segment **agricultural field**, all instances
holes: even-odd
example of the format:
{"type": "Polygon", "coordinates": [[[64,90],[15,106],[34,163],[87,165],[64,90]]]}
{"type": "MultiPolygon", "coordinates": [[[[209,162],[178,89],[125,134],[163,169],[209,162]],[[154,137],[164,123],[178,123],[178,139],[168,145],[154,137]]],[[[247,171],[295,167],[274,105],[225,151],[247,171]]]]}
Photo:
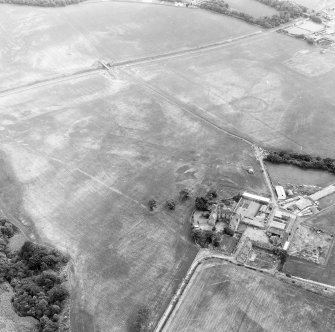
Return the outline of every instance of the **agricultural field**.
{"type": "Polygon", "coordinates": [[[202,10],[136,3],[119,3],[107,2],[83,3],[63,8],[43,8],[5,5],[1,4],[0,19],[1,24],[0,37],[1,48],[0,77],[0,91],[59,75],[96,68],[99,60],[118,61],[170,52],[172,50],[183,50],[232,38],[257,31],[260,27],[255,27],[230,17],[224,17],[202,10]]]}
{"type": "MultiPolygon", "coordinates": [[[[193,208],[194,195],[204,194],[211,188],[231,194],[245,190],[269,196],[260,168],[250,144],[226,133],[235,133],[265,146],[286,147],[333,156],[334,118],[331,113],[335,104],[333,70],[316,77],[306,77],[284,63],[303,48],[311,48],[302,42],[271,32],[265,32],[215,48],[130,66],[116,67],[111,74],[101,70],[89,71],[96,68],[99,60],[121,61],[195,48],[257,32],[259,28],[236,19],[200,10],[145,4],[101,2],[58,8],[35,8],[1,5],[0,116],[0,208],[2,213],[19,226],[34,240],[52,245],[71,254],[73,259],[70,278],[73,289],[71,318],[73,331],[94,332],[131,331],[140,309],[147,309],[152,328],[168,304],[197,252],[190,235],[189,219],[193,208]],[[191,188],[193,198],[183,203],[178,202],[178,192],[185,188],[191,188]],[[165,201],[172,198],[177,201],[176,212],[165,209],[165,201]],[[150,213],[146,203],[153,198],[157,200],[158,208],[150,213]],[[252,176],[246,172],[251,166],[255,172],[252,176]],[[29,85],[42,80],[48,81],[34,86],[29,85]],[[74,72],[82,72],[76,76],[70,76],[74,72]],[[25,85],[25,89],[12,90],[25,85]]],[[[277,288],[256,284],[262,280],[251,281],[249,271],[230,267],[241,274],[234,287],[244,278],[261,287],[260,295],[268,291],[277,299],[277,288]]],[[[327,324],[328,308],[316,318],[307,304],[305,313],[314,319],[310,324],[327,324]]],[[[252,328],[266,323],[242,320],[252,328]]],[[[245,306],[234,317],[244,315],[245,306]]],[[[212,275],[219,278],[222,268],[212,275]]],[[[323,331],[327,331],[328,325],[322,325],[323,331]]]]}
{"type": "MultiPolygon", "coordinates": [[[[295,257],[289,257],[284,267],[284,271],[291,274],[302,278],[309,279],[326,284],[335,285],[335,278],[334,274],[335,262],[335,253],[333,241],[329,250],[330,250],[327,256],[326,264],[322,266],[306,260],[306,259],[295,257]]],[[[303,223],[306,225],[321,229],[330,234],[335,234],[335,224],[334,226],[335,208],[331,207],[310,218],[303,223]]]]}
{"type": "Polygon", "coordinates": [[[243,12],[250,15],[254,17],[269,16],[271,16],[279,13],[278,12],[277,10],[269,6],[263,4],[255,0],[225,0],[225,2],[229,4],[229,8],[234,9],[238,11],[243,12]]]}
{"type": "Polygon", "coordinates": [[[334,70],[331,65],[328,72],[314,77],[307,77],[286,65],[286,61],[295,56],[296,52],[305,49],[309,50],[315,47],[281,34],[266,32],[217,49],[173,59],[163,60],[159,63],[133,66],[130,70],[167,94],[179,99],[183,103],[192,106],[199,114],[229,130],[248,138],[263,146],[271,148],[282,148],[334,157],[333,141],[335,124],[332,110],[335,103],[333,91],[335,87],[334,70]]]}
{"type": "Polygon", "coordinates": [[[268,275],[220,261],[211,260],[203,263],[197,269],[171,316],[164,328],[163,332],[186,331],[194,332],[211,331],[274,331],[278,332],[313,331],[333,331],[335,320],[333,313],[335,306],[335,300],[331,298],[326,298],[302,289],[291,284],[287,284],[268,275]]]}
{"type": "Polygon", "coordinates": [[[39,241],[52,244],[70,253],[74,260],[71,280],[74,286],[72,321],[74,331],[130,331],[138,309],[144,306],[150,310],[150,318],[156,322],[191,263],[197,251],[190,237],[189,219],[193,202],[178,204],[175,212],[169,212],[164,208],[165,200],[175,198],[178,202],[178,192],[185,187],[190,188],[193,194],[204,193],[212,187],[237,192],[243,188],[266,193],[260,170],[250,146],[226,135],[218,129],[189,113],[121,73],[117,79],[98,73],[41,87],[16,94],[11,94],[0,99],[1,145],[4,167],[8,171],[2,182],[10,188],[0,206],[13,219],[31,226],[39,241]],[[151,214],[146,203],[152,198],[158,200],[158,209],[151,214]],[[256,170],[252,177],[245,169],[251,166],[256,170]]]}

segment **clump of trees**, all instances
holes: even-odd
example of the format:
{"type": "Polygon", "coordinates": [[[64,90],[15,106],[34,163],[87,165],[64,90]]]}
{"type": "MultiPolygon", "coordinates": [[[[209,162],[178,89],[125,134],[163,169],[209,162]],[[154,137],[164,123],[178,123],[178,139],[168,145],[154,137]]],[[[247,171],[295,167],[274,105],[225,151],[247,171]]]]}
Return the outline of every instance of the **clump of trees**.
{"type": "Polygon", "coordinates": [[[64,301],[68,298],[69,293],[62,280],[59,275],[60,270],[68,261],[68,257],[56,250],[47,248],[43,246],[26,241],[19,251],[12,252],[8,247],[9,239],[19,230],[7,220],[0,220],[0,279],[7,282],[13,287],[14,295],[12,301],[15,311],[21,316],[32,316],[39,320],[39,331],[44,332],[49,332],[58,331],[59,325],[59,316],[64,306],[64,301]]]}
{"type": "MultiPolygon", "coordinates": [[[[177,203],[183,203],[188,200],[191,196],[191,193],[189,189],[185,188],[179,192],[179,196],[174,199],[169,199],[165,202],[165,206],[167,209],[172,211],[175,210],[177,203]]],[[[147,204],[150,211],[152,211],[157,208],[157,206],[158,202],[154,199],[150,199],[147,204]]]]}
{"type": "Polygon", "coordinates": [[[192,235],[195,242],[195,243],[200,245],[201,247],[206,248],[212,243],[214,232],[209,230],[192,229],[192,235]]]}
{"type": "Polygon", "coordinates": [[[322,158],[318,156],[314,156],[307,154],[301,154],[292,152],[282,151],[269,151],[267,155],[264,160],[268,162],[279,164],[288,164],[300,167],[306,169],[318,169],[327,171],[335,174],[335,159],[327,158],[322,158]]]}
{"type": "Polygon", "coordinates": [[[200,197],[196,197],[195,202],[195,208],[200,211],[208,211],[209,207],[209,203],[207,198],[199,196],[200,197]]]}
{"type": "Polygon", "coordinates": [[[256,0],[264,4],[272,7],[278,9],[278,14],[270,16],[264,16],[256,18],[246,13],[237,11],[229,8],[228,4],[221,0],[216,0],[212,1],[208,0],[200,4],[200,8],[211,10],[222,14],[235,17],[243,20],[249,23],[259,25],[265,28],[273,28],[286,23],[290,22],[290,21],[303,15],[303,14],[307,9],[304,7],[293,3],[289,1],[271,0],[256,0]]]}
{"type": "Polygon", "coordinates": [[[288,255],[287,251],[283,249],[278,247],[274,247],[273,249],[273,253],[277,256],[279,257],[280,261],[278,268],[279,271],[281,271],[288,257],[288,255]]]}
{"type": "Polygon", "coordinates": [[[31,6],[52,7],[58,7],[65,6],[73,4],[77,4],[86,0],[0,0],[0,3],[11,4],[24,5],[31,6]]]}

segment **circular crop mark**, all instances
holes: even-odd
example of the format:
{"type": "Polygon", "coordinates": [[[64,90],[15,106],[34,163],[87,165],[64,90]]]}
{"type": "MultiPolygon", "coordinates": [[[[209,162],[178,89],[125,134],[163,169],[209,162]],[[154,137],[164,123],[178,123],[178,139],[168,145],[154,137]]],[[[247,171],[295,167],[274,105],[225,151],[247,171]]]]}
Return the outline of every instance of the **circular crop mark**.
{"type": "Polygon", "coordinates": [[[268,105],[265,101],[259,98],[249,96],[238,99],[234,100],[231,104],[235,109],[242,112],[255,113],[261,112],[266,110],[268,105]]]}

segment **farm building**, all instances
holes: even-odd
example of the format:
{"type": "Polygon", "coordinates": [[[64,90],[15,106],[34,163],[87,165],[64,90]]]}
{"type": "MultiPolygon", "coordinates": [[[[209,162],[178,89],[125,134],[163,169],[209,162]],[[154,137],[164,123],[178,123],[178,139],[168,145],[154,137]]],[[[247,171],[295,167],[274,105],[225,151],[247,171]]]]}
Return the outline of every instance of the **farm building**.
{"type": "Polygon", "coordinates": [[[268,198],[256,195],[245,192],[242,194],[242,198],[243,197],[250,200],[263,203],[268,204],[270,203],[270,199],[268,198]]]}
{"type": "Polygon", "coordinates": [[[335,187],[334,185],[330,185],[315,193],[309,196],[309,198],[313,200],[313,201],[317,201],[322,198],[331,194],[335,192],[335,187]]]}
{"type": "Polygon", "coordinates": [[[283,200],[286,199],[286,196],[284,188],[281,186],[276,186],[275,189],[279,200],[283,200]]]}

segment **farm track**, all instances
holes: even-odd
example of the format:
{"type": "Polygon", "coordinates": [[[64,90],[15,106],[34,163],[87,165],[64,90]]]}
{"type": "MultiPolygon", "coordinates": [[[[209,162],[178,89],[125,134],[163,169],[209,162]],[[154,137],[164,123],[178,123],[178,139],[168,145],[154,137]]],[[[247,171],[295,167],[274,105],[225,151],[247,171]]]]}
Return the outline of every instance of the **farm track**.
{"type": "Polygon", "coordinates": [[[19,86],[0,91],[0,98],[5,97],[12,94],[25,92],[36,88],[43,87],[48,85],[62,82],[73,79],[84,77],[91,75],[92,75],[103,70],[102,68],[89,68],[91,69],[86,69],[76,72],[74,72],[66,74],[48,78],[44,80],[41,80],[29,83],[19,86]]]}

